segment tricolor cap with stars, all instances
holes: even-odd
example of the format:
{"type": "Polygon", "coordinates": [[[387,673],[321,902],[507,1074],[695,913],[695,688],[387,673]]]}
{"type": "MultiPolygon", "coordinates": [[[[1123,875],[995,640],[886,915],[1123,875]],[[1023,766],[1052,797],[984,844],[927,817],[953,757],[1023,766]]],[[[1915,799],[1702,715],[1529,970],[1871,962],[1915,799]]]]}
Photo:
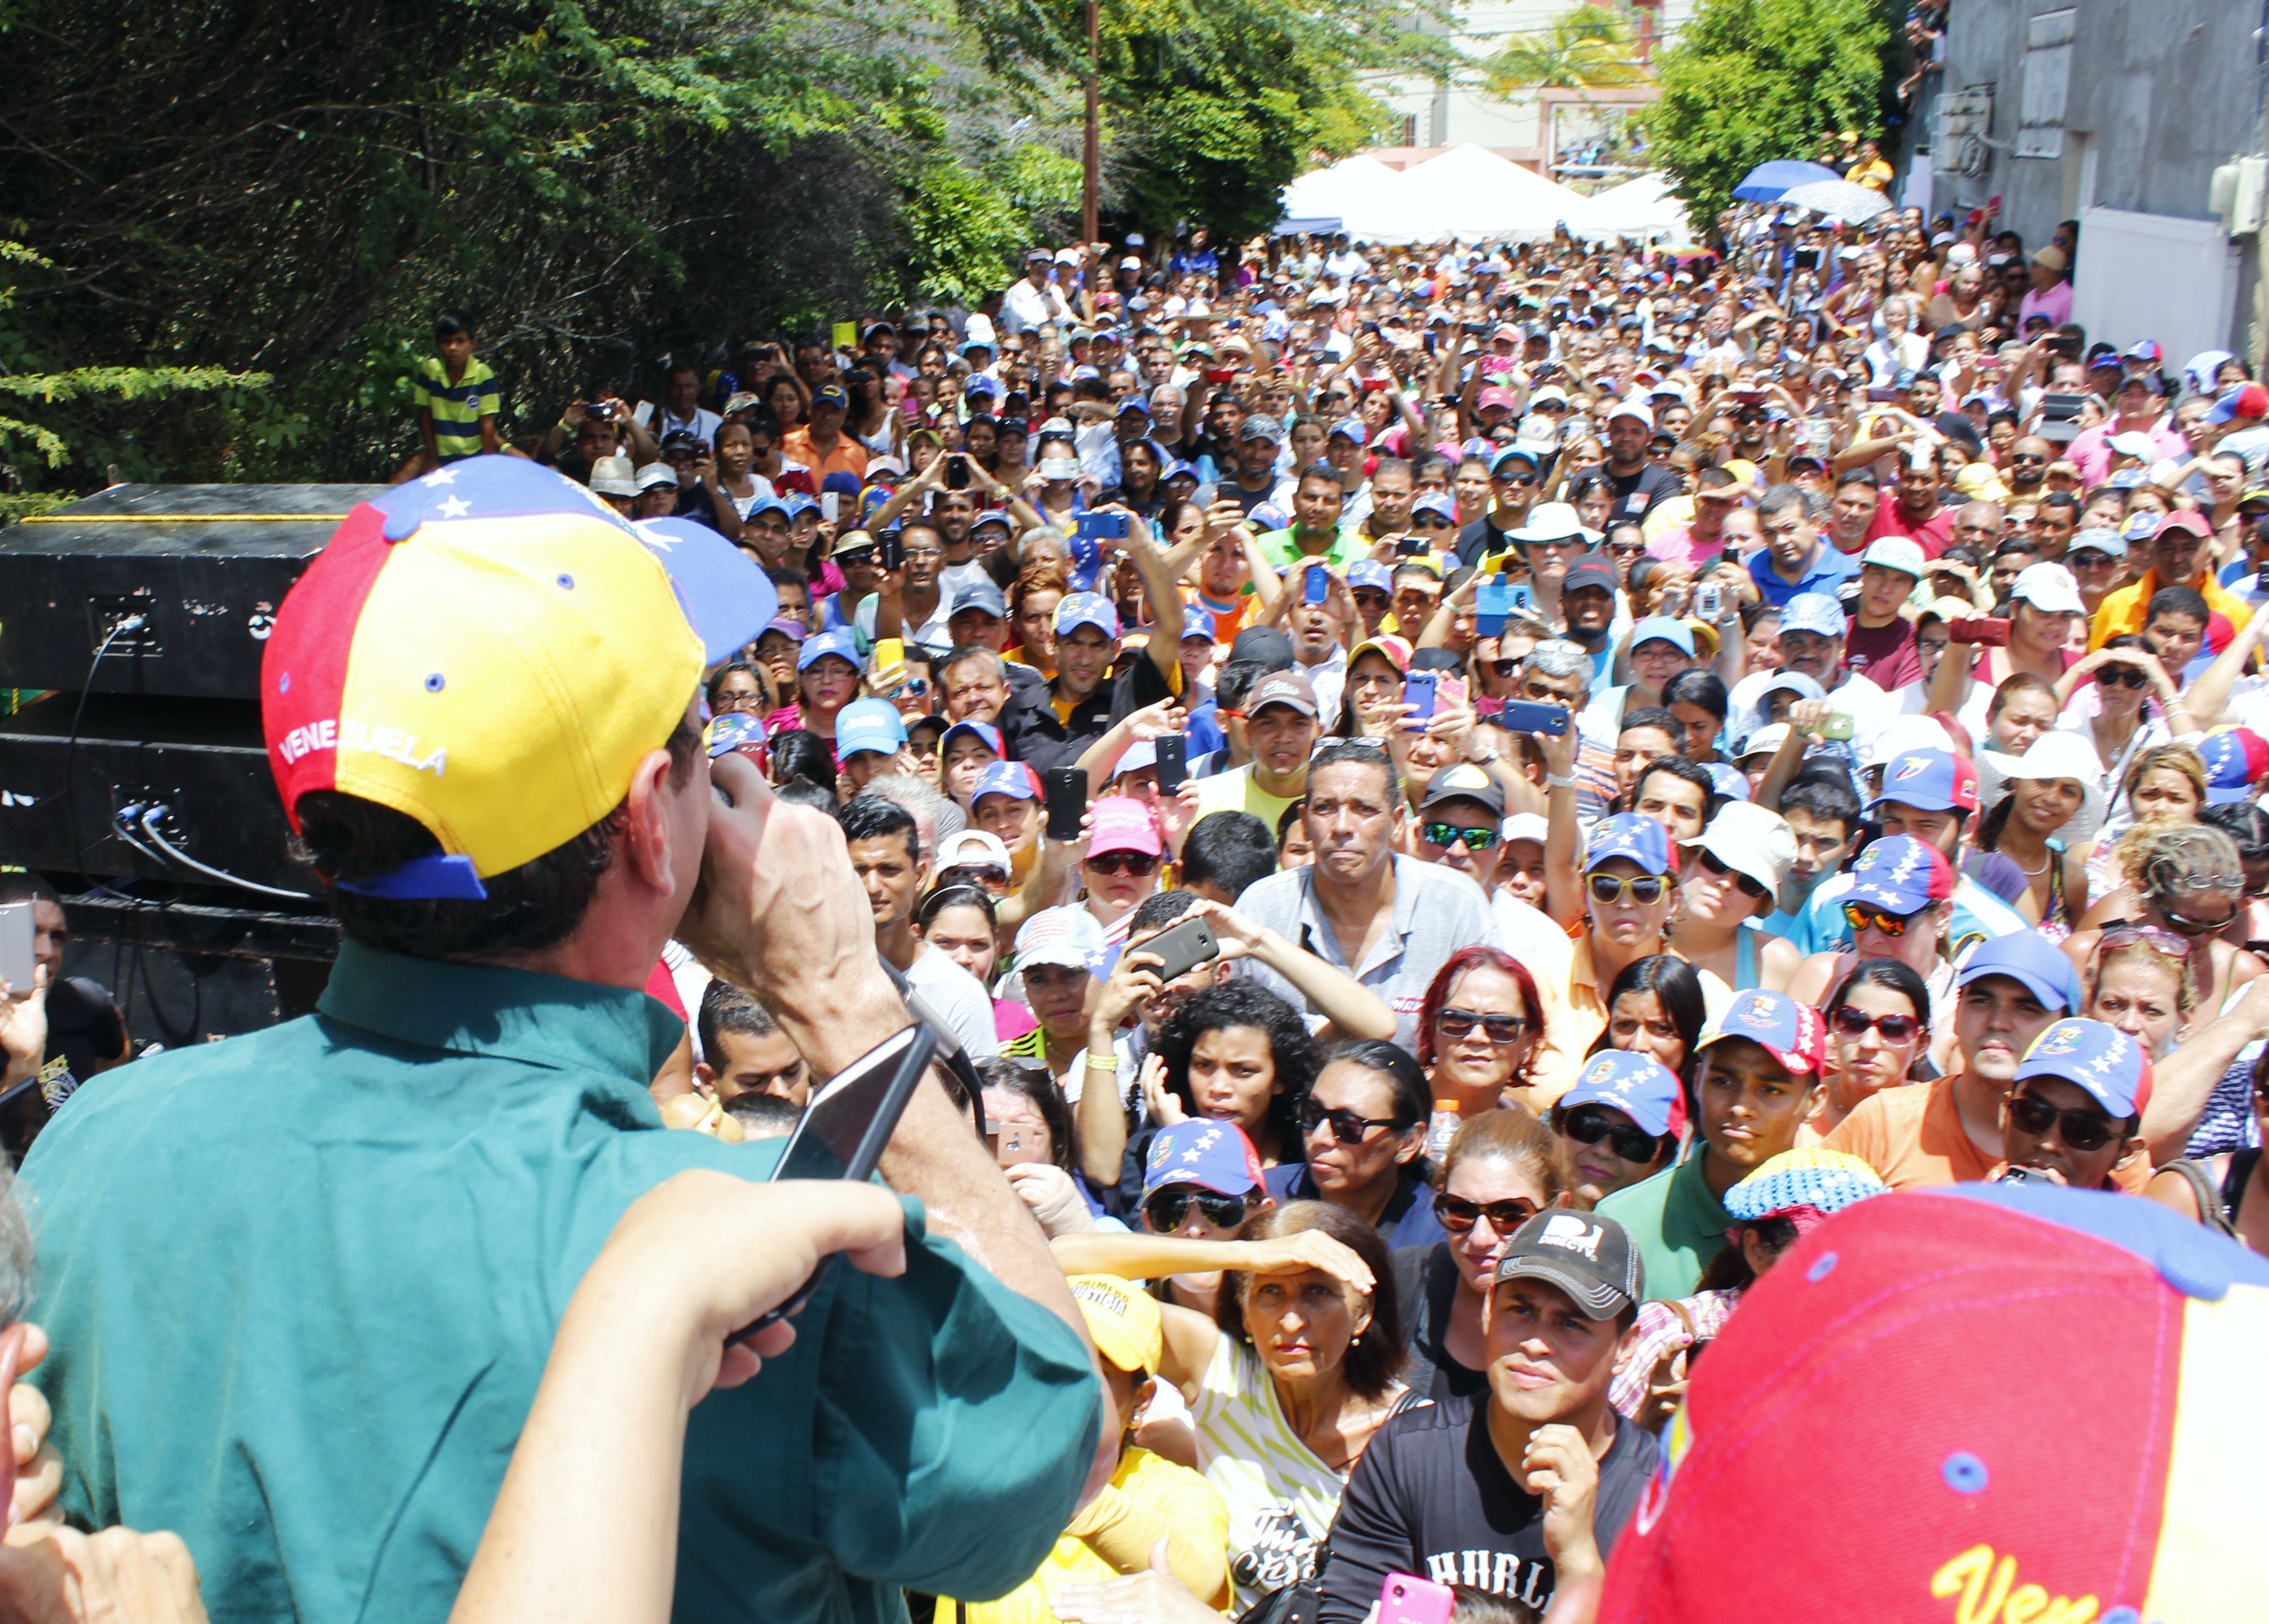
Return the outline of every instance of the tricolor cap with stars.
{"type": "Polygon", "coordinates": [[[2237,1491],[2269,1426],[2258,1355],[2269,1321],[2269,1260],[2151,1200],[2032,1183],[1956,1184],[1860,1199],[1795,1242],[1751,1288],[1694,1370],[1686,1401],[1665,1431],[1653,1476],[1617,1536],[1597,1615],[1601,1624],[1754,1624],[1755,1620],[2125,1624],[2251,1620],[2262,1613],[2256,1500],[2237,1491]],[[1802,1507],[1777,1526],[1774,1561],[1755,1560],[1757,1507],[1802,1507]],[[2044,1423],[2056,1414],[2083,1418],[2085,1469],[2075,1472],[2075,1426],[2044,1423]],[[2012,1402],[2012,1361],[2027,1399],[2012,1402]]]}
{"type": "Polygon", "coordinates": [[[1806,1077],[1816,1076],[1822,1069],[1825,1046],[1825,1028],[1818,1011],[1779,992],[1753,988],[1738,993],[1718,1018],[1706,1022],[1696,1044],[1697,1051],[1728,1039],[1745,1039],[1759,1045],[1792,1074],[1806,1077]]]}
{"type": "Polygon", "coordinates": [[[1585,851],[1585,870],[1587,874],[1612,860],[1622,859],[1635,862],[1645,874],[1659,876],[1674,872],[1675,862],[1665,825],[1650,816],[1625,812],[1602,820],[1593,831],[1585,851]]]}
{"type": "Polygon", "coordinates": [[[1585,1104],[1599,1104],[1623,1111],[1641,1132],[1659,1137],[1674,1130],[1683,1118],[1681,1089],[1677,1076],[1648,1054],[1609,1048],[1588,1059],[1572,1088],[1555,1104],[1563,1112],[1585,1104]]]}
{"type": "Polygon", "coordinates": [[[1940,749],[1903,752],[1884,764],[1881,792],[1869,808],[1871,811],[1887,804],[1898,804],[1921,810],[1975,812],[1979,801],[1977,770],[1967,758],[1940,749]]]}
{"type": "Polygon", "coordinates": [[[1142,1197],[1145,1200],[1161,1188],[1186,1183],[1224,1195],[1245,1195],[1263,1186],[1263,1172],[1253,1146],[1236,1123],[1206,1118],[1193,1118],[1160,1128],[1151,1141],[1145,1167],[1142,1197]]]}
{"type": "Polygon", "coordinates": [[[2089,1095],[2113,1119],[2121,1121],[2138,1116],[2150,1096],[2151,1072],[2147,1056],[2127,1035],[2106,1022],[2085,1018],[2065,1018],[2044,1030],[2026,1052],[2014,1075],[2016,1083],[2040,1077],[2066,1081],[2089,1095]]]}
{"type": "Polygon", "coordinates": [[[272,773],[295,832],[302,797],[319,789],[354,795],[411,816],[434,837],[435,851],[344,888],[388,898],[484,898],[484,879],[519,867],[602,822],[625,798],[639,760],[664,745],[685,717],[712,646],[739,647],[775,613],[777,596],[752,560],[723,557],[675,530],[634,527],[584,488],[528,460],[487,454],[457,461],[354,508],[285,598],[262,653],[262,716],[272,773]]]}
{"type": "Polygon", "coordinates": [[[1911,836],[1880,837],[1862,852],[1851,872],[1852,886],[1847,897],[1895,914],[1911,915],[1951,896],[1955,882],[1952,869],[1936,848],[1911,836]]]}

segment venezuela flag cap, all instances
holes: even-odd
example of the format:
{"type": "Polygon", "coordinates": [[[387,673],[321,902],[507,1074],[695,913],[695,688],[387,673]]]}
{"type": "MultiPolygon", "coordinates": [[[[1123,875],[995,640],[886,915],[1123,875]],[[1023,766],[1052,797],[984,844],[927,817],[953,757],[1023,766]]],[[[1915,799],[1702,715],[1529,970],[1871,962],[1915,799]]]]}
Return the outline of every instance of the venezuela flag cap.
{"type": "Polygon", "coordinates": [[[482,879],[521,867],[602,822],[624,799],[638,761],[665,743],[684,714],[706,664],[755,636],[773,613],[777,597],[757,565],[718,537],[662,523],[633,527],[582,487],[528,460],[492,454],[455,461],[354,508],[284,600],[263,653],[261,712],[272,772],[295,833],[302,795],[336,789],[410,816],[432,834],[440,850],[355,889],[387,897],[482,897],[482,879]]]}
{"type": "Polygon", "coordinates": [[[2152,1200],[2028,1183],[1957,1185],[1859,1200],[1800,1238],[1749,1288],[1694,1374],[1687,1405],[1666,1430],[1657,1472],[1612,1549],[1600,1624],[1725,1624],[1807,1620],[1850,1624],[2214,1624],[2265,1617],[2259,1554],[2259,1465],[2269,1445],[2269,1396],[2259,1377],[2269,1340],[2269,1261],[2152,1200]]]}

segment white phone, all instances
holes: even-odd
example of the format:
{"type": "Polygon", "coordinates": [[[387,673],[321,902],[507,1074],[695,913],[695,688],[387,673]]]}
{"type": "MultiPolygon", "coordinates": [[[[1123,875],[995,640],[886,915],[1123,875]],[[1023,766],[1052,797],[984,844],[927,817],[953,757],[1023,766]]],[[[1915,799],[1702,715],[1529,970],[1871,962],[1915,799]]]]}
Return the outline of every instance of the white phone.
{"type": "Polygon", "coordinates": [[[35,948],[34,903],[29,900],[0,905],[0,980],[6,982],[12,998],[19,1000],[29,997],[34,989],[36,968],[35,948]]]}

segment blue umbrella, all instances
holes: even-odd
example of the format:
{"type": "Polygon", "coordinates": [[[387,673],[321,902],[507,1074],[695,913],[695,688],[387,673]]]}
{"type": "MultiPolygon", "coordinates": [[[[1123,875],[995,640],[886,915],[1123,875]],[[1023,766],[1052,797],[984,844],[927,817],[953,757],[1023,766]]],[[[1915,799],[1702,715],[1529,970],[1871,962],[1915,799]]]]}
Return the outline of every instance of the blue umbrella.
{"type": "Polygon", "coordinates": [[[1844,176],[1822,166],[1800,160],[1776,160],[1755,166],[1732,192],[1734,198],[1750,201],[1774,201],[1792,188],[1809,183],[1840,181],[1844,176]]]}

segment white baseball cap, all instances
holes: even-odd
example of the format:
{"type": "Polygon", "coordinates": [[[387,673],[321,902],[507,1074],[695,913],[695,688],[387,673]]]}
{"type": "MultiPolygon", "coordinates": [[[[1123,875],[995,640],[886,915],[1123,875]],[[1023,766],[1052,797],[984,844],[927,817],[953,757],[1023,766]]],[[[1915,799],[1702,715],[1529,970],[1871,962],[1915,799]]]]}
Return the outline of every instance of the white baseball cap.
{"type": "Polygon", "coordinates": [[[1616,403],[1608,412],[1605,420],[1609,424],[1619,418],[1629,417],[1637,419],[1651,430],[1654,423],[1652,413],[1646,406],[1635,400],[1625,400],[1616,403]]]}
{"type": "Polygon", "coordinates": [[[2026,601],[2045,613],[2085,613],[2085,607],[2073,577],[2063,565],[2054,563],[2039,563],[2020,571],[2011,589],[2011,599],[2026,601]]]}
{"type": "Polygon", "coordinates": [[[1875,565],[1911,575],[1918,581],[1925,572],[1927,563],[1922,546],[1911,538],[1901,536],[1884,536],[1872,543],[1862,554],[1862,565],[1875,565]]]}
{"type": "Polygon", "coordinates": [[[965,867],[994,868],[1006,876],[1014,873],[1010,854],[1002,841],[990,832],[976,830],[966,830],[944,838],[939,847],[937,860],[938,870],[965,867]]]}

